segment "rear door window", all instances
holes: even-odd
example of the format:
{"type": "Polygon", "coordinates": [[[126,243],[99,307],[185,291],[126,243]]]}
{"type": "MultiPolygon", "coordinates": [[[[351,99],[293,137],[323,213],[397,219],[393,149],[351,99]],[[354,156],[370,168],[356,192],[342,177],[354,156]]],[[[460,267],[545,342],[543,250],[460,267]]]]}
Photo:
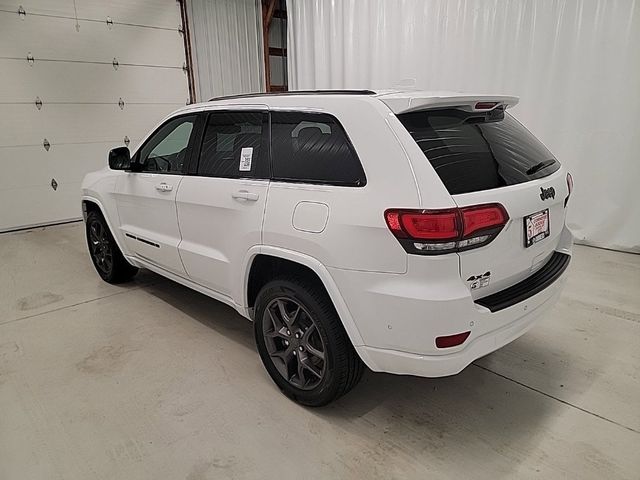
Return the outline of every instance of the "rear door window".
{"type": "Polygon", "coordinates": [[[266,124],[266,113],[260,112],[233,112],[223,111],[209,113],[203,137],[197,174],[201,176],[209,176],[227,178],[268,178],[268,168],[266,148],[266,135],[263,135],[266,124]]]}
{"type": "Polygon", "coordinates": [[[547,176],[559,169],[560,165],[548,149],[532,134],[516,120],[499,107],[489,112],[481,113],[450,109],[431,110],[399,114],[398,118],[409,132],[435,170],[450,194],[459,194],[491,189],[522,183],[547,176]]]}
{"type": "Polygon", "coordinates": [[[365,175],[360,162],[342,127],[335,118],[328,114],[295,112],[271,112],[271,143],[273,179],[283,181],[326,184],[344,186],[363,186],[366,182],[365,175]]]}

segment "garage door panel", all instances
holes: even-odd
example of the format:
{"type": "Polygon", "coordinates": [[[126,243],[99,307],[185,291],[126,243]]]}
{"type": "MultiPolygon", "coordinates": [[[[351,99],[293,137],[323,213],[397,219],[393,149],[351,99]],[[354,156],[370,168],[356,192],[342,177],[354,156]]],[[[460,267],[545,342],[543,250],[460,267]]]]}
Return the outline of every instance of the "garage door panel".
{"type": "Polygon", "coordinates": [[[87,18],[95,18],[102,19],[110,16],[114,22],[129,23],[140,25],[145,25],[175,29],[176,31],[181,22],[181,18],[179,6],[177,2],[173,0],[136,0],[135,2],[126,0],[110,0],[108,3],[103,0],[76,0],[78,7],[78,15],[87,18]]]}
{"type": "Polygon", "coordinates": [[[32,105],[3,105],[3,115],[11,119],[11,128],[0,129],[0,147],[29,145],[42,147],[45,137],[52,147],[62,144],[96,142],[122,142],[125,136],[132,138],[141,138],[166,115],[183,106],[185,104],[165,105],[128,105],[122,110],[116,105],[59,105],[43,106],[42,110],[38,110],[32,105]]]}
{"type": "Polygon", "coordinates": [[[31,67],[27,61],[0,59],[0,83],[3,87],[0,91],[0,103],[19,102],[32,103],[38,96],[44,103],[47,109],[50,102],[65,102],[88,103],[110,102],[117,104],[120,97],[127,103],[158,103],[185,104],[187,100],[188,79],[185,73],[180,69],[165,69],[134,67],[120,67],[116,72],[111,65],[81,64],[73,64],[53,62],[39,62],[31,67]],[[159,83],[163,85],[163,89],[151,88],[159,83]],[[52,77],[57,82],[51,82],[52,77]]]}
{"type": "MultiPolygon", "coordinates": [[[[180,12],[177,2],[162,0],[117,0],[75,0],[78,18],[87,18],[97,20],[105,20],[108,15],[114,22],[129,23],[158,27],[176,29],[181,22],[180,12]]],[[[74,2],[70,1],[34,0],[14,1],[0,0],[0,9],[17,12],[21,4],[27,14],[25,18],[34,14],[57,15],[75,18],[74,2]]]]}
{"type": "Polygon", "coordinates": [[[60,0],[0,0],[0,93],[0,114],[3,118],[0,133],[0,231],[80,218],[80,183],[85,173],[107,167],[108,150],[123,145],[127,136],[132,151],[144,136],[169,113],[185,105],[189,96],[188,78],[182,70],[184,59],[184,37],[177,32],[180,21],[179,5],[173,0],[60,0]],[[26,12],[24,16],[16,14],[21,4],[26,12]],[[26,60],[29,52],[35,57],[31,64],[26,60]],[[34,101],[38,96],[42,103],[38,109],[34,101]],[[107,24],[106,16],[111,17],[113,24],[107,24]],[[118,62],[117,69],[112,63],[115,56],[118,62]]]}
{"type": "MultiPolygon", "coordinates": [[[[52,178],[58,183],[80,183],[87,172],[103,169],[108,166],[108,152],[113,148],[123,146],[121,141],[115,140],[106,142],[81,144],[53,145],[48,151],[41,147],[33,146],[0,148],[0,159],[2,159],[3,173],[0,177],[0,190],[5,191],[44,186],[50,187],[52,178]]],[[[133,139],[132,144],[138,145],[140,139],[133,139]]]]}
{"type": "Polygon", "coordinates": [[[74,8],[72,2],[65,2],[46,0],[36,0],[14,1],[0,0],[0,9],[17,13],[20,6],[24,8],[25,12],[32,13],[36,13],[50,15],[56,15],[74,17],[74,8]]]}
{"type": "Polygon", "coordinates": [[[59,184],[55,192],[49,185],[7,190],[0,190],[0,203],[3,207],[0,217],[0,232],[25,227],[81,218],[80,183],[71,183],[69,184],[59,184]]]}
{"type": "Polygon", "coordinates": [[[40,59],[72,60],[76,62],[104,62],[111,64],[115,57],[120,64],[158,65],[182,68],[184,61],[184,51],[182,39],[177,30],[154,29],[123,25],[114,25],[111,29],[106,24],[79,20],[80,30],[75,30],[75,19],[38,16],[27,16],[23,21],[15,14],[0,12],[0,21],[2,25],[2,37],[12,41],[0,41],[0,57],[25,58],[30,51],[36,62],[40,59]]]}
{"type": "Polygon", "coordinates": [[[0,177],[0,191],[19,189],[25,187],[45,186],[50,183],[51,179],[49,175],[47,163],[51,160],[46,155],[47,152],[41,147],[31,146],[33,147],[6,147],[0,148],[0,162],[2,166],[2,174],[0,177]]]}

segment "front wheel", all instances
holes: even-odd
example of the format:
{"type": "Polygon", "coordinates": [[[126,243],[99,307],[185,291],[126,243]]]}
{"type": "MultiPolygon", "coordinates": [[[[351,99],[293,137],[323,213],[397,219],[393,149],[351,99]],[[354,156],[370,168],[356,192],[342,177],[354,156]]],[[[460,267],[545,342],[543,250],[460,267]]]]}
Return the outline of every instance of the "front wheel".
{"type": "Polygon", "coordinates": [[[121,283],[129,280],[137,273],[138,269],[127,262],[114,239],[104,219],[101,214],[95,211],[91,211],[87,216],[86,225],[86,234],[89,251],[92,261],[97,272],[104,281],[114,284],[121,283]]]}
{"type": "Polygon", "coordinates": [[[254,326],[256,342],[260,356],[268,373],[284,394],[302,404],[309,406],[323,406],[350,391],[361,378],[364,366],[354,349],[326,292],[312,283],[296,277],[275,279],[265,285],[257,297],[254,326]]]}

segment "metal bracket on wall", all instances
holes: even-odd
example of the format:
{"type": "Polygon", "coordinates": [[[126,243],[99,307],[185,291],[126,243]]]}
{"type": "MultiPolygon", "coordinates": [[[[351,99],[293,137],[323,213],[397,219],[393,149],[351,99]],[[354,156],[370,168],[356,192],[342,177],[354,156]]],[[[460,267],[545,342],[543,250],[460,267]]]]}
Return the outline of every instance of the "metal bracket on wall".
{"type": "Polygon", "coordinates": [[[43,103],[39,96],[37,96],[35,100],[35,105],[39,111],[40,110],[41,110],[43,103]]]}
{"type": "Polygon", "coordinates": [[[49,151],[50,147],[51,146],[49,141],[45,138],[43,141],[43,146],[46,151],[49,151]]]}
{"type": "Polygon", "coordinates": [[[120,97],[118,103],[118,104],[122,111],[124,108],[125,104],[124,100],[120,97]]]}
{"type": "Polygon", "coordinates": [[[23,19],[26,17],[26,12],[22,5],[20,5],[18,10],[17,12],[20,18],[23,19]]]}
{"type": "Polygon", "coordinates": [[[57,182],[53,177],[50,184],[53,190],[56,191],[58,186],[58,184],[57,182]]]}
{"type": "Polygon", "coordinates": [[[30,66],[33,66],[35,60],[31,52],[28,52],[27,59],[28,62],[30,66]]]}
{"type": "Polygon", "coordinates": [[[111,29],[113,26],[113,21],[110,16],[107,16],[106,19],[106,23],[109,29],[111,29]]]}
{"type": "Polygon", "coordinates": [[[119,63],[116,57],[114,57],[112,63],[114,69],[117,70],[119,65],[119,63]]]}
{"type": "Polygon", "coordinates": [[[125,145],[128,147],[130,143],[130,141],[129,137],[125,135],[124,140],[123,140],[125,145]]]}

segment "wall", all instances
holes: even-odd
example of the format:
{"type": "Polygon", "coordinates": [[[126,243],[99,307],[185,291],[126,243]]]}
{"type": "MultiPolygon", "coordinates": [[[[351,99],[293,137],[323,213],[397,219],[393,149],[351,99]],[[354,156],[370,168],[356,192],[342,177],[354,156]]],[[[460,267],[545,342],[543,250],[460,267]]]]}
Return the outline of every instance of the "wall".
{"type": "Polygon", "coordinates": [[[640,252],[640,203],[636,193],[640,179],[640,93],[640,2],[632,0],[518,0],[341,0],[288,0],[289,83],[291,89],[342,88],[389,88],[406,81],[421,89],[513,94],[521,97],[521,103],[511,111],[536,134],[573,173],[576,186],[567,220],[581,242],[605,247],[640,252]]]}
{"type": "Polygon", "coordinates": [[[187,0],[187,11],[190,31],[197,101],[206,101],[213,97],[243,93],[264,91],[264,65],[262,41],[262,22],[260,0],[187,0]]]}

